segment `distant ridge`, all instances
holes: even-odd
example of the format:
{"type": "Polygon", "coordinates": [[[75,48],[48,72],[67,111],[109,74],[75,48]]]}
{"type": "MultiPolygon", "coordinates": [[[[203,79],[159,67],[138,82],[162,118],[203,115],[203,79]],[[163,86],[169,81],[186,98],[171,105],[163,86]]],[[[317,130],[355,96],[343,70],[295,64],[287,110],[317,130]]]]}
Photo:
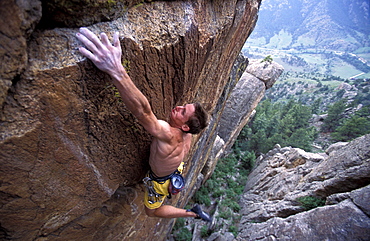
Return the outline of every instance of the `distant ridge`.
{"type": "Polygon", "coordinates": [[[351,52],[361,48],[370,46],[369,33],[370,35],[370,13],[368,0],[345,0],[341,1],[335,0],[288,0],[284,1],[276,0],[264,0],[261,5],[257,25],[250,38],[255,39],[265,38],[266,42],[260,41],[260,45],[274,45],[274,47],[283,48],[311,47],[315,46],[320,48],[347,51],[351,52]],[[273,44],[275,38],[282,34],[282,30],[287,34],[291,36],[291,41],[285,41],[282,46],[273,44]]]}

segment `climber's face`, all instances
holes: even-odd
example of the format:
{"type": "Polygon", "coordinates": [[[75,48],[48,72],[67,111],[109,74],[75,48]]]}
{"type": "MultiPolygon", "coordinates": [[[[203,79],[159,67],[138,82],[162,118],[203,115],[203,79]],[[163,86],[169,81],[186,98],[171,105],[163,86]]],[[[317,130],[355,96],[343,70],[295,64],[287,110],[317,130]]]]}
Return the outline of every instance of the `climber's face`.
{"type": "Polygon", "coordinates": [[[195,108],[194,104],[187,104],[183,106],[178,106],[174,108],[171,112],[170,119],[170,124],[174,127],[183,127],[190,117],[194,115],[195,109],[195,108]]]}

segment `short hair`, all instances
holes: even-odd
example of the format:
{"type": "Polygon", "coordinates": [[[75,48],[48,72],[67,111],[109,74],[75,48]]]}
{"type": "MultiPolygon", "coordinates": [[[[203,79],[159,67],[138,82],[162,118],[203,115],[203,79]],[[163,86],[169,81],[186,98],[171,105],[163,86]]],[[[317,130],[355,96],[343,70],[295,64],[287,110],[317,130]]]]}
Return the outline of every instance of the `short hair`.
{"type": "Polygon", "coordinates": [[[201,105],[201,104],[197,102],[193,104],[195,108],[195,109],[194,113],[185,124],[189,126],[189,131],[184,131],[187,133],[195,134],[199,134],[204,128],[208,126],[208,114],[205,110],[201,105]]]}

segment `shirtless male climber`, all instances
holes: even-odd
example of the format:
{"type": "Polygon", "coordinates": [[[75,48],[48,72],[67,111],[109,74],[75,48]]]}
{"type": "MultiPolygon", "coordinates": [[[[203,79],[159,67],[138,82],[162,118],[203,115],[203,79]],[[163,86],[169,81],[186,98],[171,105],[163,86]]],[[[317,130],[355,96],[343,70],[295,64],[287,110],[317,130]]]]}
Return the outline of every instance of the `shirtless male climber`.
{"type": "Polygon", "coordinates": [[[187,210],[168,205],[162,205],[164,200],[169,193],[168,188],[172,175],[177,174],[182,172],[182,162],[189,150],[191,142],[191,134],[197,134],[207,126],[207,114],[202,107],[198,103],[188,104],[176,107],[171,111],[169,123],[156,118],[147,99],[135,85],[132,81],[122,65],[121,58],[122,52],[119,39],[119,34],[115,33],[113,37],[113,46],[105,33],[101,33],[100,40],[96,35],[86,28],[80,28],[79,33],[76,34],[77,38],[83,43],[85,47],[79,47],[80,53],[92,61],[96,67],[110,75],[113,83],[117,88],[125,105],[138,120],[139,122],[153,137],[150,149],[149,165],[151,169],[144,181],[151,183],[146,189],[144,201],[147,216],[153,217],[168,218],[189,217],[201,218],[206,221],[211,221],[210,215],[201,210],[200,205],[195,205],[192,209],[187,210]]]}

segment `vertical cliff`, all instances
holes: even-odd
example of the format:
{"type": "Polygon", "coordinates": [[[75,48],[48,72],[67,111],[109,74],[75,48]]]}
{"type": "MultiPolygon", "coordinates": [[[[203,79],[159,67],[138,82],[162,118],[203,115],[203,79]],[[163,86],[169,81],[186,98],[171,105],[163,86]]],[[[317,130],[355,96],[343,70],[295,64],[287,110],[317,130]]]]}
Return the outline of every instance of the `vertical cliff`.
{"type": "MultiPolygon", "coordinates": [[[[144,213],[142,202],[143,188],[140,181],[146,172],[151,138],[136,121],[122,103],[108,77],[79,55],[77,48],[79,44],[74,36],[79,26],[88,26],[94,33],[119,31],[123,55],[122,61],[134,82],[149,100],[156,115],[161,119],[166,119],[173,106],[195,101],[203,102],[210,113],[224,109],[215,107],[225,88],[229,86],[229,74],[241,48],[255,26],[260,0],[207,1],[82,1],[78,3],[65,1],[1,0],[0,49],[2,64],[0,76],[1,130],[0,145],[1,153],[0,198],[0,238],[25,240],[162,240],[171,228],[172,220],[147,218],[144,213]]],[[[182,207],[193,192],[197,177],[205,165],[216,136],[217,117],[215,122],[203,133],[193,138],[193,148],[187,160],[185,175],[189,178],[186,189],[171,203],[182,207]]]]}
{"type": "MultiPolygon", "coordinates": [[[[270,88],[276,81],[283,71],[283,67],[275,62],[261,62],[261,60],[248,60],[244,56],[240,55],[233,67],[229,81],[215,108],[210,123],[211,129],[213,129],[215,139],[207,156],[198,157],[194,155],[196,159],[206,158],[207,160],[200,174],[194,177],[197,181],[197,188],[209,179],[214,170],[219,159],[230,153],[230,150],[237,138],[241,130],[253,114],[257,105],[264,96],[266,89],[270,88]]],[[[231,185],[227,186],[224,178],[239,179],[237,176],[228,175],[227,177],[220,177],[207,182],[210,201],[210,206],[204,206],[205,210],[213,214],[213,221],[208,224],[208,233],[212,233],[206,240],[233,240],[234,235],[228,231],[231,226],[236,225],[238,219],[236,213],[230,212],[226,217],[220,213],[225,212],[223,201],[229,198],[230,193],[228,189],[231,185]],[[219,182],[220,186],[219,191],[224,191],[222,195],[216,198],[212,197],[212,191],[219,188],[210,188],[212,182],[219,182]]],[[[204,231],[205,225],[204,221],[193,219],[187,219],[184,227],[174,231],[168,240],[173,240],[173,237],[177,237],[186,229],[192,232],[192,241],[200,241],[204,240],[204,231]]],[[[201,145],[208,140],[202,137],[198,143],[201,145]]],[[[229,166],[238,169],[234,164],[229,163],[229,166]]],[[[199,192],[203,193],[204,190],[199,192]]]]}

